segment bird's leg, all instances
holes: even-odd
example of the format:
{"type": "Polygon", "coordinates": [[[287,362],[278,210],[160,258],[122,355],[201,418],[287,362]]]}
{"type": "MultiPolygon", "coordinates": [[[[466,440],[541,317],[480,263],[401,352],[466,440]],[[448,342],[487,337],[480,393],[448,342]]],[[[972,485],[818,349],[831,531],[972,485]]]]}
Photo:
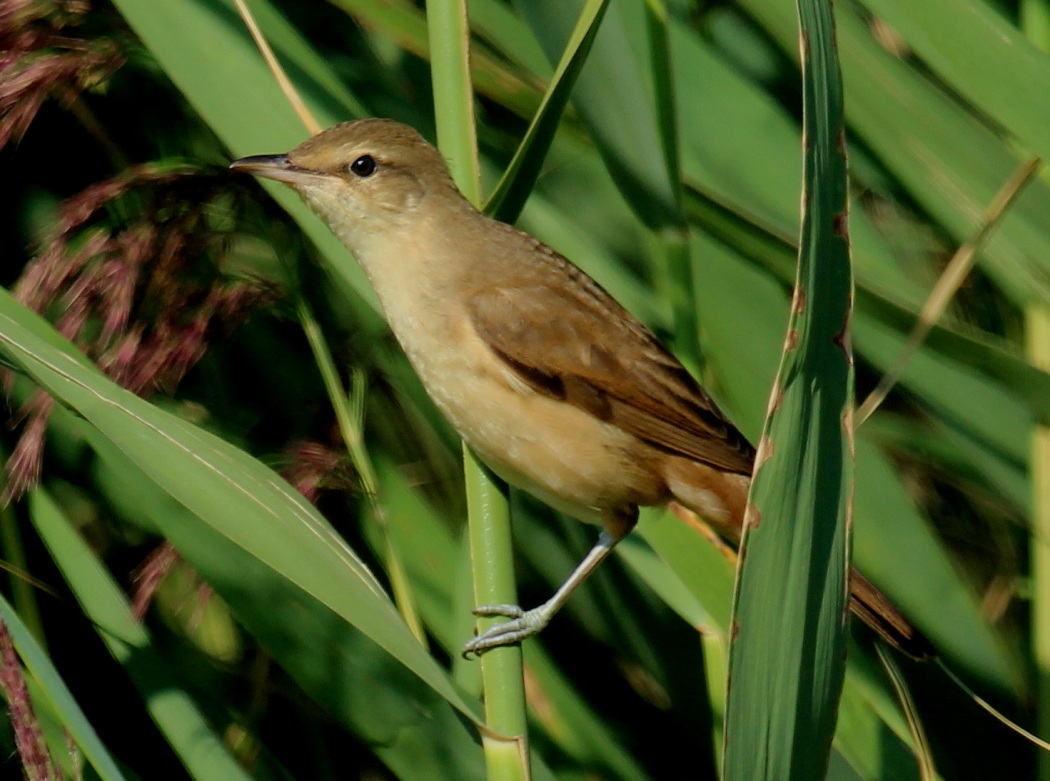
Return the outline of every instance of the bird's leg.
{"type": "Polygon", "coordinates": [[[502,616],[512,619],[493,626],[467,643],[462,652],[465,659],[472,654],[477,655],[496,647],[517,643],[540,632],[568,599],[573,592],[609,554],[618,542],[633,528],[637,515],[636,509],[630,517],[619,518],[602,531],[597,542],[552,597],[540,606],[527,611],[516,605],[484,605],[476,607],[473,614],[480,617],[502,616]]]}

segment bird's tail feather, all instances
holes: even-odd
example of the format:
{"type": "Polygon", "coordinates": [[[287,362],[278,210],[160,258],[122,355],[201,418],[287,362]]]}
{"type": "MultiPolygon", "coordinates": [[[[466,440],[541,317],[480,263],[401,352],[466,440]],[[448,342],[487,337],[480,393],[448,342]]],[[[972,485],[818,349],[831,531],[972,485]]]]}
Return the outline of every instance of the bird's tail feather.
{"type": "Polygon", "coordinates": [[[863,620],[873,631],[889,644],[911,657],[919,660],[931,658],[936,655],[932,645],[886,596],[855,568],[851,568],[850,587],[850,607],[853,613],[863,620]]]}
{"type": "MultiPolygon", "coordinates": [[[[739,545],[749,484],[746,476],[726,473],[696,462],[676,458],[668,460],[665,476],[676,501],[672,503],[672,511],[693,525],[692,521],[684,517],[686,513],[696,516],[734,549],[739,545]]],[[[925,659],[936,656],[932,645],[889,599],[853,567],[850,578],[850,607],[853,613],[889,644],[912,658],[925,659]]]]}

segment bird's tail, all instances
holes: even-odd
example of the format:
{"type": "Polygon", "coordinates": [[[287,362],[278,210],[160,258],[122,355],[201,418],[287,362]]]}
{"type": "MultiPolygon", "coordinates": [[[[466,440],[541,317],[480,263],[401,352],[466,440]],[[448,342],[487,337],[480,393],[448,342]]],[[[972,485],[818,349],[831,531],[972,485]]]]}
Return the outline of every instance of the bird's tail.
{"type": "Polygon", "coordinates": [[[936,655],[932,646],[922,633],[908,620],[892,602],[855,568],[851,568],[850,583],[850,607],[853,613],[866,623],[869,627],[885,641],[905,654],[917,660],[929,659],[936,655]]]}
{"type": "MultiPolygon", "coordinates": [[[[668,460],[665,478],[676,501],[671,504],[675,513],[695,527],[698,519],[735,550],[739,545],[749,485],[747,476],[727,473],[696,462],[676,458],[668,460]]],[[[932,645],[889,599],[856,569],[852,567],[850,578],[850,607],[853,613],[889,644],[912,658],[925,659],[936,656],[932,645]]]]}

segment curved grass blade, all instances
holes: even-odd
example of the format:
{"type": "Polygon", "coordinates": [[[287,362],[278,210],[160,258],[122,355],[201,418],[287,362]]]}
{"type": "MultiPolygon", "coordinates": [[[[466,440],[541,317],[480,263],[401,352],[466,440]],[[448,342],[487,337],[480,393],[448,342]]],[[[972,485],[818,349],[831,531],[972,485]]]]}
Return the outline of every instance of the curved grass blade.
{"type": "MultiPolygon", "coordinates": [[[[672,518],[661,518],[651,511],[644,512],[637,531],[660,557],[658,561],[645,561],[645,578],[678,578],[689,593],[667,601],[690,624],[701,628],[709,642],[723,647],[729,634],[733,579],[732,565],[701,534],[672,518]]],[[[850,655],[834,742],[834,749],[846,759],[861,778],[873,781],[889,778],[908,778],[914,764],[908,730],[877,661],[859,653],[850,655]],[[881,735],[874,743],[872,735],[881,735]]],[[[630,537],[622,543],[627,546],[620,554],[629,560],[637,559],[634,548],[641,547],[630,537]]],[[[710,684],[712,688],[724,686],[724,675],[710,684]]]]}
{"type": "Polygon", "coordinates": [[[852,406],[853,374],[849,327],[852,302],[852,279],[847,230],[848,201],[841,86],[830,3],[825,0],[799,0],[803,70],[804,178],[802,236],[797,279],[783,358],[772,393],[765,430],[759,444],[736,585],[725,734],[725,778],[729,780],[825,778],[845,672],[847,576],[853,476],[852,406]]]}
{"type": "MultiPolygon", "coordinates": [[[[388,38],[401,48],[428,61],[431,57],[428,22],[422,10],[407,0],[328,0],[354,17],[358,23],[388,38]]],[[[473,47],[469,64],[471,80],[476,91],[497,101],[523,118],[534,115],[541,93],[541,85],[522,77],[517,69],[509,67],[502,57],[490,52],[484,47],[473,47]]]]}
{"type": "MultiPolygon", "coordinates": [[[[574,105],[598,147],[612,176],[637,215],[656,232],[653,248],[657,261],[658,295],[672,304],[676,353],[693,372],[700,370],[703,360],[698,340],[697,302],[684,212],[677,115],[673,101],[672,66],[669,39],[669,16],[665,6],[656,0],[646,4],[624,4],[606,17],[594,41],[586,67],[582,69],[573,98],[574,105]]],[[[579,3],[532,0],[522,4],[524,14],[552,60],[562,45],[579,3]]]]}
{"type": "MultiPolygon", "coordinates": [[[[1050,420],[1050,374],[1027,363],[1020,354],[1005,342],[975,329],[963,329],[947,323],[934,324],[923,343],[939,354],[938,360],[948,360],[958,365],[960,379],[976,370],[1001,385],[1030,409],[1032,415],[1042,420],[1050,420]]],[[[790,282],[793,272],[792,254],[795,250],[794,243],[716,194],[691,187],[687,190],[686,207],[690,219],[711,235],[725,242],[781,280],[790,282]]],[[[857,282],[855,303],[858,331],[865,320],[903,335],[907,334],[919,316],[919,307],[903,301],[877,285],[857,282]]],[[[864,339],[858,334],[856,348],[859,354],[865,350],[864,339]]],[[[906,369],[901,383],[908,386],[911,377],[906,369]]],[[[866,355],[870,359],[881,366],[879,355],[866,355]]]]}
{"type": "Polygon", "coordinates": [[[966,279],[974,264],[974,257],[992,234],[1012,203],[1042,166],[1042,162],[1037,158],[1033,158],[1018,169],[997,195],[986,211],[977,234],[958,249],[933,288],[922,308],[917,322],[910,334],[904,347],[889,371],[880,378],[878,385],[857,408],[855,425],[861,426],[886,398],[894,384],[898,381],[905,366],[924,341],[935,323],[941,319],[950,302],[966,279]]]}
{"type": "Polygon", "coordinates": [[[318,513],[278,475],[247,454],[211,434],[153,406],[116,385],[72,355],[76,351],[56,349],[39,335],[52,329],[4,292],[0,292],[0,350],[53,396],[76,411],[105,438],[135,462],[150,479],[219,534],[279,574],[370,637],[470,719],[476,718],[473,707],[464,700],[443,671],[415,640],[374,577],[318,513]]]}
{"type": "Polygon", "coordinates": [[[40,694],[46,698],[52,709],[87,760],[103,781],[121,781],[125,778],[50,660],[12,606],[4,597],[0,595],[0,616],[10,632],[16,649],[28,672],[37,680],[40,694]]]}
{"type": "Polygon", "coordinates": [[[577,78],[586,60],[608,5],[608,0],[588,0],[567,43],[555,73],[520,145],[496,187],[485,204],[485,212],[499,220],[510,223],[516,220],[535,184],[577,78]]]}
{"type": "Polygon", "coordinates": [[[269,42],[259,27],[245,0],[233,0],[238,12],[243,20],[265,61],[289,104],[297,114],[308,132],[312,135],[319,135],[323,129],[318,123],[303,102],[301,97],[290,80],[286,72],[275,55],[269,42]]]}
{"type": "Polygon", "coordinates": [[[74,530],[58,506],[42,488],[31,493],[29,503],[31,520],[77,599],[112,655],[125,669],[144,699],[146,708],[170,745],[195,780],[250,779],[207,722],[194,701],[181,687],[154,646],[145,628],[133,617],[130,604],[94,554],[74,530]]]}
{"type": "MultiPolygon", "coordinates": [[[[863,428],[857,444],[857,476],[853,549],[856,564],[905,611],[956,669],[962,669],[1004,692],[1021,691],[1023,677],[995,631],[982,616],[966,578],[961,576],[889,457],[866,441],[863,428]],[[940,595],[937,600],[929,600],[931,592],[940,595]]],[[[694,256],[702,258],[708,270],[707,282],[700,291],[711,370],[726,391],[722,394],[744,432],[758,439],[764,409],[782,345],[782,335],[788,312],[788,301],[779,284],[720,243],[698,235],[694,256]]],[[[960,366],[949,372],[950,363],[924,349],[922,363],[910,369],[921,382],[919,389],[939,387],[941,395],[963,388],[980,390],[969,414],[984,414],[989,402],[999,413],[1017,405],[1003,385],[993,398],[987,380],[960,366]]],[[[904,339],[899,335],[879,352],[889,361],[904,339]]],[[[1026,472],[1014,479],[1027,480],[1026,472]]],[[[863,319],[857,314],[857,329],[863,319]]]]}
{"type": "MultiPolygon", "coordinates": [[[[641,71],[631,54],[630,33],[622,16],[624,9],[614,9],[615,13],[606,16],[594,41],[585,67],[579,75],[573,97],[573,104],[602,153],[606,165],[634,210],[651,228],[676,227],[682,224],[681,211],[677,206],[676,187],[665,164],[653,165],[653,156],[662,146],[658,117],[651,97],[643,81],[641,71]],[[631,106],[631,111],[624,111],[623,106],[631,106]]],[[[523,14],[552,61],[558,59],[579,15],[580,2],[560,0],[530,0],[520,4],[523,14]]]]}
{"type": "Polygon", "coordinates": [[[84,426],[84,436],[99,457],[92,469],[93,485],[121,517],[165,534],[229,608],[244,629],[311,699],[303,704],[308,713],[318,704],[351,734],[369,747],[396,777],[481,781],[484,766],[475,730],[451,706],[407,668],[392,661],[390,655],[322,603],[311,597],[280,573],[229,540],[151,483],[138,467],[96,431],[84,426]]]}
{"type": "MultiPolygon", "coordinates": [[[[841,4],[838,17],[843,71],[850,93],[847,110],[850,127],[930,216],[960,243],[971,237],[984,209],[1011,174],[1029,155],[1011,147],[1010,142],[955,97],[901,58],[888,51],[872,35],[870,18],[858,3],[841,4]]],[[[1038,179],[1026,190],[982,254],[981,266],[1018,305],[1035,296],[1050,299],[1050,235],[1045,218],[1050,202],[1050,187],[1038,179]]],[[[795,49],[785,5],[754,0],[741,0],[741,5],[763,25],[786,52],[795,49]]],[[[975,10],[987,5],[982,1],[974,4],[975,10]]],[[[1004,90],[1004,95],[1015,96],[1014,90],[1004,90]]]]}

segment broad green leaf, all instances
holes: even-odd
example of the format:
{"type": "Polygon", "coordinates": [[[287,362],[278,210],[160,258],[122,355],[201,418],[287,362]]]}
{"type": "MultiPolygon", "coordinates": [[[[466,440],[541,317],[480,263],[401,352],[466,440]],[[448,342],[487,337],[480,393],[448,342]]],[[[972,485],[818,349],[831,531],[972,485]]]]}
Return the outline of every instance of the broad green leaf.
{"type": "Polygon", "coordinates": [[[373,576],[320,515],[276,473],[228,443],[145,402],[49,344],[39,334],[50,329],[5,293],[0,294],[0,351],[61,402],[72,408],[143,470],[159,487],[221,535],[369,636],[469,718],[475,711],[451,685],[444,671],[420,648],[373,576]]]}
{"type": "Polygon", "coordinates": [[[760,441],[741,549],[732,621],[724,759],[726,779],[822,779],[826,776],[845,672],[846,623],[853,474],[852,416],[853,376],[849,326],[853,293],[847,222],[848,208],[841,84],[830,3],[825,0],[800,0],[803,89],[803,211],[798,274],[781,367],[773,386],[767,421],[760,441]]]}
{"type": "Polygon", "coordinates": [[[867,7],[892,26],[914,52],[964,97],[1016,136],[1037,156],[1050,160],[1050,149],[1046,129],[1050,124],[1050,106],[1045,99],[1050,86],[1050,57],[1033,44],[987,0],[943,0],[936,4],[891,0],[864,0],[867,7]],[[945,18],[953,20],[949,26],[944,23],[945,18]]]}
{"type": "MultiPolygon", "coordinates": [[[[117,517],[152,534],[166,533],[176,541],[183,556],[221,599],[223,607],[234,612],[239,623],[310,699],[302,704],[308,713],[319,705],[338,723],[364,743],[399,777],[477,779],[483,764],[474,730],[444,700],[350,625],[280,575],[220,535],[161,490],[125,455],[67,410],[59,407],[52,415],[50,431],[54,438],[84,437],[98,457],[80,452],[76,461],[91,464],[89,482],[117,517]]],[[[413,542],[434,541],[435,535],[427,535],[425,518],[413,542]]],[[[537,778],[549,778],[539,757],[534,764],[537,778]]],[[[391,506],[391,513],[417,508],[400,503],[391,506]]],[[[436,547],[425,550],[427,573],[436,547]]],[[[409,526],[418,518],[410,513],[398,521],[409,526]]],[[[405,488],[397,483],[384,486],[384,491],[405,488]]],[[[468,636],[466,627],[457,636],[468,636]]]]}
{"type": "Polygon", "coordinates": [[[153,485],[128,458],[93,430],[87,434],[100,458],[93,471],[97,486],[122,516],[161,530],[224,601],[244,627],[310,698],[354,735],[367,744],[395,775],[402,778],[481,779],[483,763],[474,730],[431,688],[329,608],[221,534],[153,485]]]}
{"type": "MultiPolygon", "coordinates": [[[[843,74],[850,99],[846,106],[848,123],[923,208],[960,244],[976,234],[981,217],[996,192],[1026,159],[1003,138],[935,83],[881,46],[873,36],[869,22],[855,3],[845,2],[838,7],[843,74]]],[[[1050,187],[1037,179],[1016,202],[981,255],[983,267],[1015,302],[1022,303],[1033,295],[1050,298],[1050,235],[1044,219],[1050,204],[1050,187]]],[[[796,56],[797,46],[790,29],[787,5],[741,0],[741,5],[756,17],[788,55],[796,56]]]]}
{"type": "MultiPolygon", "coordinates": [[[[1011,418],[1017,420],[1018,402],[1023,403],[1034,417],[1044,420],[1050,418],[1050,374],[1028,364],[1015,347],[992,335],[952,323],[942,323],[931,330],[922,349],[926,358],[952,371],[954,394],[945,393],[943,380],[937,387],[942,391],[930,395],[937,405],[952,406],[969,394],[969,388],[987,386],[988,378],[1001,385],[999,409],[1005,404],[1011,418]]],[[[789,259],[793,244],[755,221],[730,204],[694,189],[685,203],[691,219],[713,237],[730,246],[740,256],[769,271],[774,278],[784,281],[791,279],[789,259]]],[[[857,334],[855,347],[858,353],[882,366],[888,366],[918,318],[918,308],[886,288],[871,283],[858,285],[856,293],[857,334]],[[885,343],[869,335],[873,329],[880,333],[892,332],[895,345],[891,351],[885,350],[885,343]]],[[[930,387],[922,382],[921,374],[910,363],[900,383],[920,393],[928,393],[930,387]]],[[[699,257],[702,270],[711,253],[726,253],[726,247],[714,244],[699,257]]],[[[1020,449],[1019,438],[1001,430],[995,437],[1020,449]]],[[[702,302],[708,298],[705,285],[697,289],[702,302]]],[[[968,425],[987,425],[991,420],[973,420],[968,425]]],[[[712,274],[715,286],[721,283],[712,274]]]]}
{"type": "MultiPolygon", "coordinates": [[[[660,581],[672,579],[686,588],[689,596],[678,594],[677,584],[672,584],[673,598],[668,601],[685,620],[699,627],[719,645],[728,645],[734,568],[697,530],[688,528],[673,516],[644,513],[637,531],[659,556],[659,561],[653,562],[648,554],[637,553],[631,538],[621,544],[627,547],[622,552],[632,563],[645,561],[645,578],[660,581]],[[666,566],[668,573],[659,571],[666,566]]],[[[909,778],[914,767],[909,748],[910,737],[893,695],[888,689],[881,668],[864,654],[851,651],[836,730],[833,756],[844,756],[863,779],[909,778]],[[881,775],[886,768],[893,768],[889,775],[881,775]]],[[[721,690],[726,684],[724,675],[711,683],[712,687],[721,690]]]]}
{"type": "Polygon", "coordinates": [[[550,77],[552,69],[544,51],[529,30],[527,25],[510,5],[502,3],[497,0],[468,0],[467,5],[473,33],[490,47],[528,71],[545,79],[550,77]]]}
{"type": "MultiPolygon", "coordinates": [[[[919,511],[889,458],[872,444],[879,438],[865,426],[858,436],[853,554],[855,564],[898,603],[952,664],[1003,691],[1017,691],[1020,685],[1019,673],[980,613],[969,583],[953,565],[930,524],[919,511]],[[938,600],[929,600],[930,593],[938,593],[938,600]]],[[[788,315],[788,299],[776,283],[742,259],[711,240],[701,238],[694,254],[707,268],[708,283],[699,291],[711,369],[725,395],[726,404],[743,430],[756,440],[782,341],[781,334],[788,315]]],[[[958,386],[962,372],[940,378],[941,393],[958,386]]],[[[1009,408],[1001,396],[993,403],[999,412],[1009,408]]],[[[928,379],[930,388],[937,382],[935,376],[928,379]]],[[[966,382],[978,382],[971,372],[966,382]]],[[[912,370],[922,371],[922,362],[912,370]]]]}

